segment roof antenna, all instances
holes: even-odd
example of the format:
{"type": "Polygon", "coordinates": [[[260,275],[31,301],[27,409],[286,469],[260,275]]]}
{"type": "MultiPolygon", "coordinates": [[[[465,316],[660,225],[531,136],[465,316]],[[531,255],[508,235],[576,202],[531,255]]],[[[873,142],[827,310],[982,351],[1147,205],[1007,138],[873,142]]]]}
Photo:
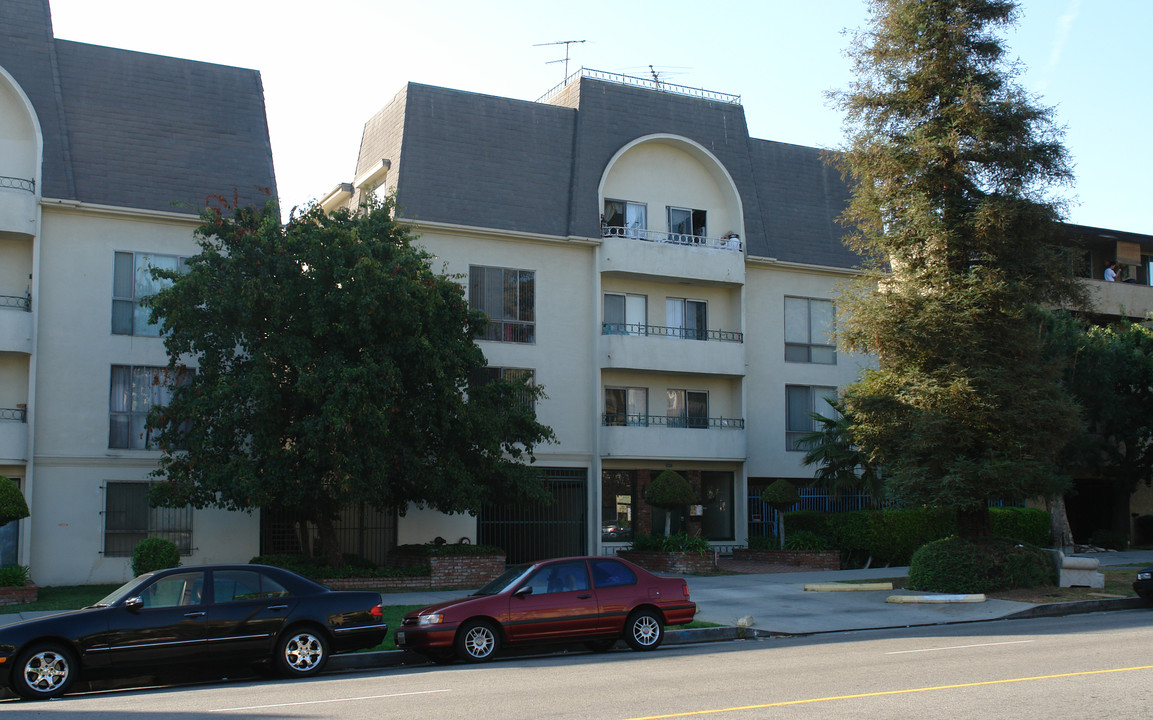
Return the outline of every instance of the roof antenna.
{"type": "Polygon", "coordinates": [[[563,60],[559,59],[545,62],[545,64],[552,64],[564,62],[564,81],[567,81],[569,76],[568,72],[569,62],[569,49],[572,44],[578,44],[586,42],[586,40],[568,40],[537,44],[532,45],[535,47],[554,45],[565,45],[565,56],[563,60]]]}
{"type": "Polygon", "coordinates": [[[655,70],[654,66],[650,64],[648,67],[652,76],[656,89],[659,90],[661,89],[660,76],[659,78],[660,73],[655,70]]]}

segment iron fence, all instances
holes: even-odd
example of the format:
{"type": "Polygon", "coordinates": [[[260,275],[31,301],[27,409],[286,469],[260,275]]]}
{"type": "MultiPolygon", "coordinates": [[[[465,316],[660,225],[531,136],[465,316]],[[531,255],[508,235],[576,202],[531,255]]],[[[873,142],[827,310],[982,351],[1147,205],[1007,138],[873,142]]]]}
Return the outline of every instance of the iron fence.
{"type": "MultiPolygon", "coordinates": [[[[395,549],[397,542],[396,511],[382,511],[365,504],[356,504],[343,509],[333,524],[342,553],[357,555],[380,567],[386,565],[389,552],[395,549]]],[[[299,513],[276,509],[261,509],[260,551],[261,555],[284,554],[299,555],[310,557],[315,555],[318,532],[316,525],[305,518],[299,513]]]]}
{"type": "Polygon", "coordinates": [[[720,238],[689,234],[612,225],[602,225],[602,238],[617,237],[631,238],[651,242],[697,247],[706,247],[729,251],[740,252],[743,248],[740,238],[735,236],[721,237],[720,238]]]}
{"type": "Polygon", "coordinates": [[[554,557],[587,554],[587,472],[586,468],[547,468],[542,470],[547,488],[552,497],[552,503],[489,504],[483,508],[478,520],[478,540],[480,544],[498,546],[505,550],[508,563],[512,564],[554,557]]]}
{"type": "Polygon", "coordinates": [[[743,343],[743,333],[734,331],[710,330],[652,325],[643,323],[621,323],[603,322],[602,327],[602,335],[626,335],[667,337],[696,340],[713,340],[743,343]]]}
{"type": "Polygon", "coordinates": [[[0,408],[0,421],[4,421],[27,422],[27,407],[22,407],[20,408],[0,408]]]}
{"type": "Polygon", "coordinates": [[[663,81],[658,78],[644,78],[597,70],[582,67],[570,75],[561,83],[551,89],[539,98],[537,102],[546,102],[558,94],[566,87],[580,77],[587,77],[616,84],[634,86],[707,100],[739,105],[741,101],[740,95],[736,95],[675,84],[663,81]]]}
{"type": "Polygon", "coordinates": [[[602,417],[602,426],[634,426],[638,427],[661,426],[676,428],[705,429],[709,428],[730,429],[744,429],[744,418],[674,416],[613,413],[604,413],[602,417]]]}
{"type": "Polygon", "coordinates": [[[31,298],[27,295],[18,296],[0,295],[0,307],[13,308],[21,309],[29,312],[31,308],[31,298]]]}
{"type": "Polygon", "coordinates": [[[32,193],[35,193],[35,180],[29,179],[6,176],[0,176],[0,188],[8,188],[22,190],[32,193]]]}

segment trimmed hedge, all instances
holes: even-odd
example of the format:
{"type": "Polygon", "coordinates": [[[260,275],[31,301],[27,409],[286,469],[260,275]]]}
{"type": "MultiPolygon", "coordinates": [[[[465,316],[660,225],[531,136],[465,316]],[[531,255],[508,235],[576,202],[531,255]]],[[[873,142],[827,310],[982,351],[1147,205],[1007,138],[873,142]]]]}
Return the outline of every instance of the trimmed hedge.
{"type": "Polygon", "coordinates": [[[994,538],[977,544],[956,536],[927,543],[914,553],[909,570],[909,588],[914,590],[945,593],[984,593],[1023,587],[1057,584],[1055,564],[1046,552],[1034,546],[1003,538],[994,538]]]}
{"type": "Polygon", "coordinates": [[[644,552],[685,552],[696,553],[702,556],[711,549],[709,542],[703,538],[682,532],[666,536],[638,535],[631,546],[632,550],[644,552]]]}
{"type": "Polygon", "coordinates": [[[163,569],[172,568],[180,566],[180,556],[178,548],[171,540],[157,537],[148,537],[137,544],[133,551],[131,562],[132,573],[136,576],[163,569]]]}
{"type": "MultiPolygon", "coordinates": [[[[950,508],[917,507],[854,511],[843,513],[826,513],[808,510],[785,513],[785,524],[790,534],[802,532],[815,534],[826,547],[840,549],[844,567],[860,566],[870,558],[875,565],[909,565],[916,550],[927,543],[957,534],[956,513],[950,508]]],[[[989,509],[993,535],[1041,547],[1049,545],[1049,514],[1043,510],[1028,508],[1006,507],[989,509]]],[[[772,539],[749,538],[749,548],[776,548],[772,539]]]]}

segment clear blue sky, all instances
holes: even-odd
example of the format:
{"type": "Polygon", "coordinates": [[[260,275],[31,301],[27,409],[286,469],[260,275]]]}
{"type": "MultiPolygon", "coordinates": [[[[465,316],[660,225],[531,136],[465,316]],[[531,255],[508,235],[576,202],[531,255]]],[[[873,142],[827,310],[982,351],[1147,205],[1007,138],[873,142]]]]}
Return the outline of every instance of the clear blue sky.
{"type": "MultiPolygon", "coordinates": [[[[586,40],[571,47],[571,66],[647,76],[650,63],[670,82],[740,95],[753,137],[827,148],[842,144],[841,116],[826,103],[825,91],[845,88],[851,77],[844,30],[864,27],[868,15],[864,0],[632,1],[561,3],[533,1],[391,0],[198,0],[193,4],[150,0],[52,0],[54,29],[59,38],[257,69],[262,73],[279,190],[285,204],[301,204],[324,194],[338,182],[352,180],[363,123],[410,81],[534,101],[562,79],[564,46],[534,46],[562,40],[586,40]]],[[[1076,169],[1077,185],[1068,191],[1070,222],[1153,234],[1147,178],[1153,163],[1153,146],[1147,136],[1153,112],[1153,46],[1147,36],[1153,26],[1153,0],[1022,0],[1020,24],[1005,35],[1012,55],[1026,66],[1020,82],[1057,110],[1076,169]]]]}

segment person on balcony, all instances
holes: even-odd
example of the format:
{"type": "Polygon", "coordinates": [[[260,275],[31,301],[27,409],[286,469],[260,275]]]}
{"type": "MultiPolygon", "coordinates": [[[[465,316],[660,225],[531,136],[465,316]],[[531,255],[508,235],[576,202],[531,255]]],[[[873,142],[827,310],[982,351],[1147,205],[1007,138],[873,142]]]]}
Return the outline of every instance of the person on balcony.
{"type": "Polygon", "coordinates": [[[1107,282],[1115,282],[1117,274],[1117,262],[1112,260],[1108,262],[1104,271],[1104,280],[1107,282]]]}

